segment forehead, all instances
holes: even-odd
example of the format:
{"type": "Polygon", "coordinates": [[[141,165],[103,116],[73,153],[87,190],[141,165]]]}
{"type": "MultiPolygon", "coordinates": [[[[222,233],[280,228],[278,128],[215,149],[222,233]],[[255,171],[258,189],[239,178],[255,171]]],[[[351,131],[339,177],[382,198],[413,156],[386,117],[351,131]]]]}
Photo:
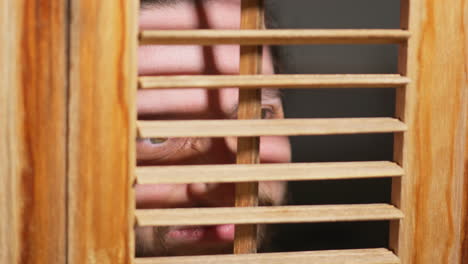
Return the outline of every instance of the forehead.
{"type": "Polygon", "coordinates": [[[229,29],[235,29],[239,28],[240,22],[240,0],[214,0],[210,1],[184,1],[169,5],[159,4],[151,4],[142,9],[140,13],[140,29],[189,29],[206,28],[229,29]]]}
{"type": "MultiPolygon", "coordinates": [[[[139,50],[139,75],[173,75],[224,74],[238,74],[239,68],[239,46],[231,45],[206,47],[194,46],[175,46],[152,45],[148,46],[141,46],[139,50]]],[[[238,29],[240,24],[240,0],[222,0],[200,1],[184,1],[171,5],[154,5],[143,8],[140,13],[140,28],[144,30],[159,29],[198,29],[202,28],[221,29],[238,29]]],[[[140,90],[137,97],[139,114],[150,118],[180,116],[206,115],[207,113],[220,112],[228,114],[236,109],[238,98],[237,89],[231,88],[208,92],[202,89],[140,90]]],[[[267,51],[264,57],[264,73],[273,73],[270,55],[267,51]]],[[[267,92],[262,94],[265,99],[275,97],[276,93],[267,92]]]]}

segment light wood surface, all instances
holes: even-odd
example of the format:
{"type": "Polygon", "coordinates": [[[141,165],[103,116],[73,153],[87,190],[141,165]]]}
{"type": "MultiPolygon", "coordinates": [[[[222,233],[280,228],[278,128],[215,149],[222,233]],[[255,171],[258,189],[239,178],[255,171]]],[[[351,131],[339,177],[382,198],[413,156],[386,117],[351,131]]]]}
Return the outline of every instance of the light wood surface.
{"type": "MultiPolygon", "coordinates": [[[[239,120],[261,119],[262,100],[261,89],[255,89],[253,90],[240,90],[237,114],[239,120]]],[[[241,21],[240,26],[241,30],[258,29],[263,29],[264,12],[263,8],[264,0],[241,0],[241,21]]],[[[234,252],[236,254],[257,253],[257,225],[235,225],[234,252]]],[[[262,73],[262,46],[240,46],[240,56],[239,75],[254,75],[262,73]]],[[[260,137],[244,137],[237,139],[237,149],[236,164],[255,164],[260,162],[260,137]]],[[[258,205],[258,182],[242,182],[235,185],[235,207],[252,207],[258,205]]]]}
{"type": "Polygon", "coordinates": [[[140,167],[136,168],[137,184],[169,184],[208,183],[217,182],[222,183],[237,182],[260,181],[284,181],[317,180],[354,179],[366,178],[397,177],[403,175],[404,172],[401,167],[392,162],[384,161],[372,161],[368,162],[335,162],[313,163],[271,164],[247,165],[203,165],[181,166],[156,166],[140,167]]]}
{"type": "Polygon", "coordinates": [[[392,29],[305,29],[298,30],[281,29],[271,29],[267,30],[165,30],[143,31],[140,34],[140,45],[147,45],[155,44],[162,45],[212,45],[229,44],[252,45],[281,45],[314,44],[389,44],[400,43],[409,39],[409,32],[404,30],[392,29]]]}
{"type": "MultiPolygon", "coordinates": [[[[131,53],[136,50],[136,27],[130,26],[136,12],[135,2],[72,0],[69,12],[72,18],[67,18],[66,1],[0,1],[0,33],[2,44],[0,51],[0,193],[0,263],[68,263],[76,263],[130,263],[133,256],[132,219],[127,214],[132,212],[133,196],[130,186],[133,160],[132,97],[131,92],[136,81],[133,75],[136,68],[131,53]],[[71,19],[71,38],[69,45],[72,67],[70,71],[71,83],[68,97],[66,86],[66,35],[67,19],[71,19]],[[64,193],[68,174],[68,200],[64,193]]],[[[392,233],[398,234],[391,244],[405,264],[434,263],[467,263],[466,217],[467,179],[467,142],[466,17],[468,10],[466,0],[433,1],[411,0],[411,11],[409,51],[402,50],[400,73],[408,75],[413,81],[404,89],[397,89],[397,116],[410,127],[404,137],[397,135],[395,160],[401,164],[407,173],[404,177],[395,177],[393,202],[407,214],[403,221],[393,221],[392,233]]],[[[357,254],[341,251],[334,251],[308,257],[300,253],[269,255],[226,256],[225,263],[309,263],[313,261],[361,263],[399,263],[390,252],[357,254]]],[[[159,263],[178,260],[182,263],[208,263],[220,260],[218,256],[209,257],[158,259],[159,263]]],[[[323,37],[322,41],[336,41],[342,43],[343,39],[323,37]]]]}
{"type": "MultiPolygon", "coordinates": [[[[402,152],[395,158],[400,162],[407,173],[402,179],[402,190],[394,196],[394,202],[406,213],[399,229],[399,243],[391,242],[392,246],[405,264],[446,263],[462,263],[463,235],[466,231],[466,223],[463,219],[463,202],[467,191],[466,154],[468,88],[467,71],[467,28],[468,2],[462,0],[446,1],[433,1],[413,0],[403,2],[403,14],[410,12],[409,22],[402,21],[403,28],[408,24],[412,36],[409,41],[407,54],[402,51],[403,59],[407,58],[407,65],[402,61],[400,73],[406,73],[413,80],[406,89],[407,93],[400,92],[397,96],[399,104],[397,111],[398,115],[408,126],[408,131],[402,141],[402,152]]],[[[468,262],[466,253],[463,261],[468,262]]]]}
{"type": "MultiPolygon", "coordinates": [[[[462,218],[462,227],[461,231],[462,241],[462,264],[468,264],[468,133],[466,133],[465,140],[465,162],[464,171],[465,175],[464,182],[464,208],[463,206],[464,213],[462,213],[464,218],[464,221],[462,218]]],[[[466,110],[468,116],[468,103],[467,105],[467,109],[466,110]]]]}
{"type": "MultiPolygon", "coordinates": [[[[389,248],[393,250],[400,258],[404,258],[410,254],[409,242],[411,238],[408,229],[411,219],[391,221],[389,227],[389,248]]],[[[412,86],[407,85],[404,87],[396,90],[396,97],[395,116],[404,122],[408,122],[412,104],[415,99],[414,94],[414,90],[410,91],[407,89],[414,88],[415,84],[413,79],[412,86]]],[[[391,200],[392,204],[401,209],[405,214],[412,209],[408,207],[407,191],[404,187],[408,186],[411,175],[406,174],[399,178],[392,178],[392,183],[391,200]]],[[[409,132],[394,134],[394,161],[401,166],[405,166],[404,171],[409,164],[406,159],[410,153],[408,153],[409,148],[407,143],[409,132]]],[[[408,76],[408,42],[399,45],[398,54],[398,73],[406,77],[408,76]]],[[[402,0],[400,3],[400,27],[405,30],[409,30],[409,20],[410,0],[402,0]]],[[[416,5],[410,9],[419,8],[416,5]]],[[[414,30],[409,33],[415,34],[414,30]]],[[[414,37],[410,40],[415,40],[414,37]]]]}
{"type": "Polygon", "coordinates": [[[139,88],[144,89],[190,88],[201,88],[212,89],[230,87],[235,87],[243,89],[262,88],[364,88],[396,88],[405,86],[410,80],[397,74],[323,74],[319,75],[309,74],[280,74],[276,75],[228,75],[218,76],[214,75],[174,76],[148,76],[139,78],[139,88]]]}
{"type": "Polygon", "coordinates": [[[220,263],[227,264],[306,264],[314,263],[327,264],[343,263],[348,264],[400,264],[399,259],[391,251],[381,248],[379,249],[364,249],[342,250],[315,251],[307,252],[273,253],[254,254],[234,255],[201,256],[187,257],[171,257],[149,258],[137,258],[134,263],[137,264],[216,264],[220,263]]]}
{"type": "Polygon", "coordinates": [[[247,137],[250,136],[272,136],[289,135],[293,136],[304,135],[320,135],[343,134],[376,133],[382,133],[401,132],[406,130],[406,125],[397,119],[389,118],[327,118],[323,119],[304,119],[250,120],[202,120],[178,121],[174,120],[168,121],[137,121],[138,135],[143,138],[172,137],[216,137],[239,136],[247,137]]]}
{"type": "MultiPolygon", "coordinates": [[[[465,176],[464,181],[464,193],[462,215],[461,241],[462,241],[461,252],[462,264],[468,264],[468,133],[466,133],[465,140],[465,159],[464,172],[465,176]]],[[[468,116],[468,103],[466,111],[468,116]]]]}
{"type": "Polygon", "coordinates": [[[18,264],[29,263],[40,263],[61,264],[66,262],[66,202],[65,198],[66,134],[66,24],[66,3],[62,1],[32,1],[17,0],[13,1],[0,1],[0,172],[0,263],[18,264]]]}
{"type": "Polygon", "coordinates": [[[134,256],[133,218],[134,195],[132,191],[135,144],[135,102],[137,66],[136,62],[138,1],[92,0],[72,0],[70,6],[71,18],[70,60],[72,67],[70,73],[70,87],[69,100],[70,106],[69,141],[68,222],[69,232],[68,237],[69,241],[68,264],[102,263],[123,264],[131,263],[134,256]]]}
{"type": "Polygon", "coordinates": [[[137,225],[142,226],[166,226],[189,225],[241,224],[296,223],[339,222],[358,221],[369,221],[401,219],[404,216],[400,210],[391,205],[385,204],[350,204],[348,205],[324,205],[302,206],[277,206],[222,208],[192,208],[170,209],[144,209],[136,210],[137,225]]]}
{"type": "Polygon", "coordinates": [[[19,263],[22,248],[20,231],[22,223],[19,217],[21,213],[21,208],[18,198],[20,198],[20,191],[18,179],[21,174],[17,167],[20,157],[18,153],[21,141],[18,137],[17,118],[17,102],[21,88],[20,84],[15,77],[21,69],[18,66],[18,58],[13,55],[18,53],[19,46],[20,28],[19,20],[13,18],[15,14],[21,13],[19,6],[9,1],[0,1],[0,37],[2,40],[2,45],[0,48],[0,62],[2,66],[0,70],[0,183],[0,263],[19,263]]]}

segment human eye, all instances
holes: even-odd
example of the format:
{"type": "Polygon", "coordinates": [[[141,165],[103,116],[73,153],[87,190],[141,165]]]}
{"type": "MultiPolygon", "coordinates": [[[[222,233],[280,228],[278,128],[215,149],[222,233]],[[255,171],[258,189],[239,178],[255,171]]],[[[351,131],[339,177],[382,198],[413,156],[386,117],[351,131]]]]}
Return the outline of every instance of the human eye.
{"type": "Polygon", "coordinates": [[[261,117],[263,119],[280,119],[284,118],[284,114],[281,102],[280,100],[276,101],[265,102],[262,104],[261,117]]]}
{"type": "Polygon", "coordinates": [[[136,143],[136,154],[138,162],[151,161],[157,161],[161,160],[170,156],[176,152],[181,148],[184,143],[184,139],[180,138],[137,138],[136,143]]]}
{"type": "Polygon", "coordinates": [[[262,119],[280,119],[284,118],[284,114],[281,97],[281,91],[276,89],[263,89],[262,92],[262,106],[261,115],[262,119]]]}
{"type": "Polygon", "coordinates": [[[136,143],[137,141],[137,146],[154,147],[160,147],[167,142],[168,142],[169,138],[137,138],[136,143]]]}
{"type": "Polygon", "coordinates": [[[141,139],[139,140],[145,141],[151,144],[155,145],[159,145],[164,143],[169,139],[167,138],[144,138],[146,139],[141,139]]]}
{"type": "Polygon", "coordinates": [[[261,119],[272,119],[276,118],[275,115],[275,111],[273,107],[267,106],[262,106],[261,113],[261,119]]]}

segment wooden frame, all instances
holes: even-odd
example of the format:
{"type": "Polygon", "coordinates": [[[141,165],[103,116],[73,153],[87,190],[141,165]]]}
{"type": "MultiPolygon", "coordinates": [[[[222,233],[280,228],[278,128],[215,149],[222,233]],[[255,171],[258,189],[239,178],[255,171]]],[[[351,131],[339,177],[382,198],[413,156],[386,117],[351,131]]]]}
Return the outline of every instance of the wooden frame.
{"type": "Polygon", "coordinates": [[[132,213],[134,205],[133,180],[135,161],[135,126],[136,114],[135,103],[137,67],[136,63],[138,2],[107,0],[102,1],[86,0],[71,0],[72,14],[70,24],[70,89],[69,93],[68,186],[68,263],[130,263],[134,257],[133,234],[134,218],[132,213]]]}
{"type": "Polygon", "coordinates": [[[46,7],[39,1],[0,1],[0,64],[0,230],[0,263],[65,263],[67,246],[66,221],[67,217],[66,184],[66,150],[67,140],[66,136],[67,94],[67,18],[65,1],[50,1],[46,7]]]}
{"type": "Polygon", "coordinates": [[[399,206],[405,214],[405,220],[392,223],[391,232],[391,247],[399,256],[403,263],[468,263],[467,254],[463,255],[463,246],[466,250],[466,222],[468,182],[467,143],[468,130],[467,125],[468,115],[468,86],[466,69],[468,62],[466,52],[467,38],[466,17],[468,13],[468,4],[463,1],[452,1],[447,3],[418,0],[401,0],[401,27],[410,31],[412,35],[407,44],[400,47],[400,74],[409,77],[412,81],[405,90],[397,89],[397,116],[408,125],[409,129],[402,137],[395,137],[395,160],[402,165],[406,172],[405,176],[394,181],[392,199],[394,204],[399,206]]]}
{"type": "MultiPolygon", "coordinates": [[[[0,213],[0,263],[133,263],[133,183],[135,122],[134,95],[137,86],[135,56],[137,41],[136,18],[139,6],[133,1],[100,0],[36,1],[9,0],[0,2],[0,35],[3,43],[0,49],[0,213]],[[103,61],[116,67],[99,67],[103,61]]],[[[390,245],[400,260],[388,251],[351,251],[264,255],[226,256],[227,263],[275,263],[279,259],[298,262],[310,260],[322,261],[354,258],[355,263],[468,263],[468,238],[466,234],[468,222],[468,91],[466,46],[468,3],[461,0],[444,1],[402,0],[402,30],[385,36],[401,43],[411,35],[406,44],[401,44],[398,97],[397,116],[408,127],[407,132],[396,136],[395,160],[405,173],[395,172],[392,203],[404,213],[404,219],[392,221],[390,245]]],[[[265,80],[246,77],[227,80],[213,78],[210,85],[217,88],[223,80],[254,88],[261,86],[265,80]]],[[[317,37],[325,41],[354,41],[345,33],[317,35],[316,31],[303,37],[300,43],[317,37]]],[[[219,259],[209,258],[195,259],[159,259],[160,263],[191,263],[211,263],[219,259]]],[[[305,87],[310,80],[279,80],[283,85],[305,87]]],[[[260,38],[253,38],[249,44],[253,45],[281,38],[266,34],[260,38]]],[[[331,169],[331,177],[363,177],[361,172],[351,175],[331,169]]],[[[198,41],[213,41],[208,34],[198,41]]],[[[152,263],[151,260],[136,260],[137,263],[152,263]]],[[[326,81],[342,80],[340,75],[326,81]]],[[[237,252],[253,251],[248,247],[237,252]]],[[[245,219],[241,223],[259,222],[245,219]]],[[[386,174],[379,168],[377,175],[386,174]]],[[[173,83],[178,80],[158,80],[173,83]]],[[[378,78],[372,84],[383,80],[378,78]]]]}
{"type": "Polygon", "coordinates": [[[2,44],[0,51],[0,139],[0,263],[131,263],[133,256],[133,216],[128,213],[133,208],[132,179],[129,175],[133,175],[135,124],[134,95],[136,88],[136,69],[135,58],[137,38],[136,17],[138,12],[137,1],[40,1],[9,0],[0,2],[0,37],[2,44]],[[116,67],[102,67],[104,62],[116,67]],[[114,130],[111,136],[108,129],[114,130]]]}

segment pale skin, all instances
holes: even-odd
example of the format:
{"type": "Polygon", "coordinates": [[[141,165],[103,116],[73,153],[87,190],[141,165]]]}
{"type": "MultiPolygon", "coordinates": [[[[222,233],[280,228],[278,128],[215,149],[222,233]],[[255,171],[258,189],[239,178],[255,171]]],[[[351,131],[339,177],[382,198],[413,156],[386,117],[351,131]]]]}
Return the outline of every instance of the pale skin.
{"type": "MultiPolygon", "coordinates": [[[[165,90],[139,90],[137,96],[137,105],[139,118],[148,120],[169,119],[235,119],[238,100],[238,88],[227,88],[219,90],[189,89],[165,90]]],[[[200,47],[196,46],[153,46],[139,47],[139,75],[212,74],[239,74],[239,46],[200,47]]],[[[205,227],[178,227],[144,228],[137,230],[137,254],[146,255],[185,255],[223,253],[229,253],[232,249],[234,225],[205,227]]],[[[236,145],[236,138],[171,138],[167,139],[138,139],[137,144],[137,161],[139,165],[175,165],[224,164],[235,163],[236,145]]],[[[172,6],[160,6],[148,7],[140,12],[140,29],[195,29],[199,28],[238,29],[240,24],[240,0],[205,1],[199,1],[195,4],[189,1],[172,6]]],[[[226,207],[234,204],[234,184],[166,184],[154,185],[136,186],[136,208],[226,207]]],[[[260,159],[262,163],[286,163],[290,161],[290,145],[287,137],[261,137],[260,150],[260,159]]],[[[283,111],[279,93],[274,90],[264,89],[262,96],[262,108],[263,118],[283,118],[283,111]]],[[[285,185],[279,182],[261,182],[260,187],[260,200],[267,205],[279,205],[284,201],[285,185]]],[[[270,55],[265,48],[263,67],[263,74],[274,74],[270,55]]]]}

